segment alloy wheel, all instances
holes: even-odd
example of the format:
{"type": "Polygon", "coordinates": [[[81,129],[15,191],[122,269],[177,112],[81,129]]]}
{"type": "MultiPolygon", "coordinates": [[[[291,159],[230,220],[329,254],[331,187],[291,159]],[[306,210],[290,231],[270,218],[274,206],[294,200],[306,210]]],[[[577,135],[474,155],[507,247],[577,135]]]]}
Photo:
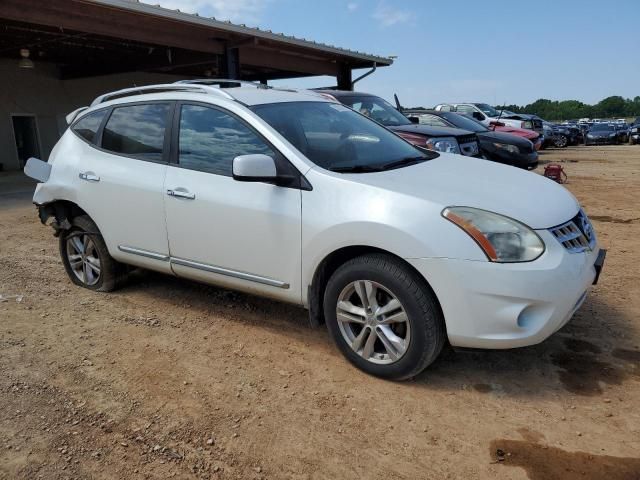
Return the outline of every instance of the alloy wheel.
{"type": "Polygon", "coordinates": [[[556,147],[563,148],[567,146],[568,142],[567,136],[561,135],[557,137],[556,136],[555,145],[556,147]]]}
{"type": "Polygon", "coordinates": [[[72,234],[66,241],[66,249],[67,259],[72,270],[76,277],[84,284],[88,286],[96,285],[100,279],[101,271],[101,264],[98,252],[94,242],[88,234],[84,233],[72,234]]]}
{"type": "Polygon", "coordinates": [[[379,283],[368,280],[359,280],[350,283],[343,289],[338,298],[336,309],[336,315],[339,328],[343,338],[353,351],[367,361],[378,364],[389,364],[397,362],[406,352],[410,342],[411,326],[406,311],[396,296],[389,290],[379,283]]]}

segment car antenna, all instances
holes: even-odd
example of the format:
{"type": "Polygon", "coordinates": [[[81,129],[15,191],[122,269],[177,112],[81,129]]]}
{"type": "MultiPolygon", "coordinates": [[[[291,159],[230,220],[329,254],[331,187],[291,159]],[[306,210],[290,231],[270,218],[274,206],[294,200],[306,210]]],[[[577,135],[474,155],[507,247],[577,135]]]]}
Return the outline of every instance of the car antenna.
{"type": "Polygon", "coordinates": [[[396,105],[397,110],[402,113],[403,112],[403,108],[400,103],[397,94],[394,94],[394,98],[396,105]]]}
{"type": "Polygon", "coordinates": [[[494,132],[497,126],[497,122],[499,122],[506,106],[506,103],[503,103],[502,110],[501,108],[500,113],[498,117],[496,122],[494,122],[493,129],[494,132]]]}

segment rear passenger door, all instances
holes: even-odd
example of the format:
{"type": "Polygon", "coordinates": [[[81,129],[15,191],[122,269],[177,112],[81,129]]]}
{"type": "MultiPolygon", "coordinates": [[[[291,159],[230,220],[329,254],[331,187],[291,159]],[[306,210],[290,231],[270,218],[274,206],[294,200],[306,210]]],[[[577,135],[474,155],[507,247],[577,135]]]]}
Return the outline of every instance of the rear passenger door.
{"type": "Polygon", "coordinates": [[[89,119],[91,113],[72,126],[72,130],[88,144],[78,163],[77,181],[78,204],[88,213],[98,226],[113,257],[128,263],[170,273],[168,244],[164,212],[163,185],[167,167],[169,136],[169,124],[175,102],[149,102],[119,105],[103,110],[98,131],[92,135],[97,118],[89,119]]]}

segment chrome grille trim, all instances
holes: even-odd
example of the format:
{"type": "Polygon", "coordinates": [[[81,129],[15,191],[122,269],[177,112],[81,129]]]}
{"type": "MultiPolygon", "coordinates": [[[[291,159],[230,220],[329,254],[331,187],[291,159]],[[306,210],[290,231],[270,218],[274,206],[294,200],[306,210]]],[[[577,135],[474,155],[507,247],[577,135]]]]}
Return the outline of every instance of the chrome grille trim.
{"type": "Polygon", "coordinates": [[[550,233],[563,245],[565,249],[571,253],[580,253],[593,248],[595,244],[595,237],[589,219],[581,209],[574,219],[555,227],[549,229],[550,233]],[[577,225],[583,225],[587,224],[589,227],[589,232],[590,238],[588,238],[584,231],[577,225]]]}

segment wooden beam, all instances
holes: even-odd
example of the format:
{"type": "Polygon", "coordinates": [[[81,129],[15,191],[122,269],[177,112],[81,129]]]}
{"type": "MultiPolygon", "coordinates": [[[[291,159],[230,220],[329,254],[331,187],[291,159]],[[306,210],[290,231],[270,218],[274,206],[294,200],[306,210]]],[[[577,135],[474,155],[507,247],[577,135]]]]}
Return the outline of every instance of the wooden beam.
{"type": "Polygon", "coordinates": [[[336,76],[338,71],[336,64],[330,61],[314,60],[296,56],[280,50],[271,50],[252,48],[240,48],[240,61],[241,65],[253,66],[288,71],[298,72],[310,75],[327,75],[336,76]]]}
{"type": "Polygon", "coordinates": [[[0,5],[0,17],[17,21],[26,22],[69,30],[125,39],[156,45],[168,46],[209,53],[223,53],[224,47],[222,41],[211,39],[211,30],[200,27],[124,11],[106,8],[100,5],[68,0],[43,1],[31,0],[1,0],[0,5]]]}

